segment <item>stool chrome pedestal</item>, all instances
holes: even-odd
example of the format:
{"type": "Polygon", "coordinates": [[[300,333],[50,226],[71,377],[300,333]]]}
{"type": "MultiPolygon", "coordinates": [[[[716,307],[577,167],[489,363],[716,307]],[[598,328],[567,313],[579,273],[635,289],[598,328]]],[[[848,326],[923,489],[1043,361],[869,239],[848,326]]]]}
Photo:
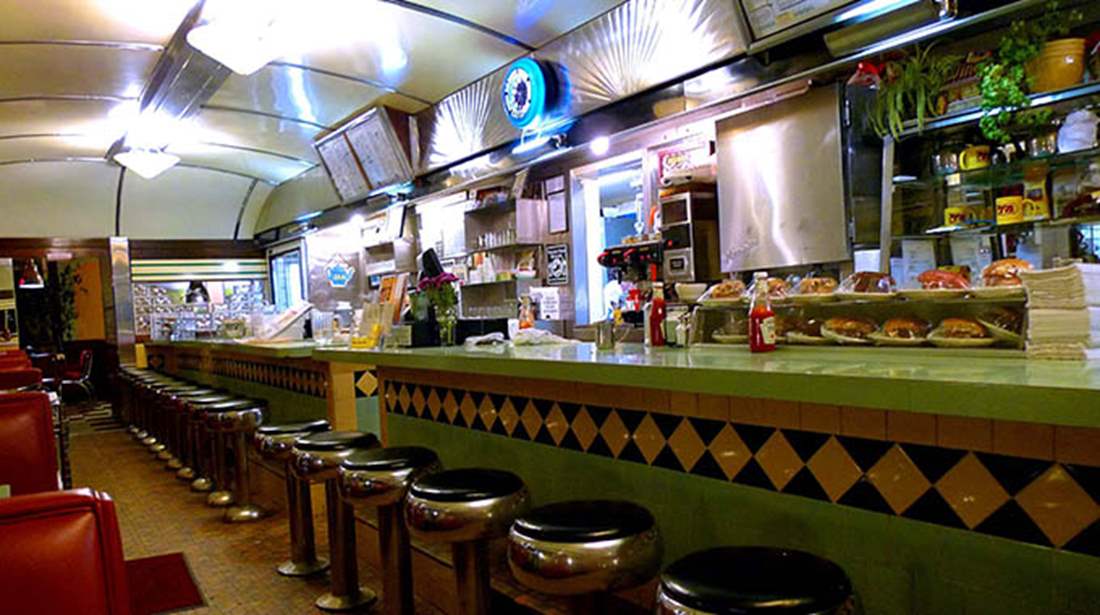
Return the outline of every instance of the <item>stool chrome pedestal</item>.
{"type": "Polygon", "coordinates": [[[435,452],[424,447],[395,447],[356,451],[343,461],[339,470],[339,484],[342,497],[356,509],[377,509],[383,583],[382,612],[388,615],[414,615],[413,585],[409,533],[403,517],[402,505],[409,485],[423,475],[439,471],[442,467],[435,452]]]}
{"type": "Polygon", "coordinates": [[[300,480],[310,483],[324,483],[325,489],[330,563],[330,591],[318,598],[314,603],[319,609],[327,611],[345,611],[355,609],[370,603],[376,599],[374,592],[359,586],[358,565],[355,554],[355,522],[352,507],[341,499],[337,481],[339,464],[357,449],[375,448],[379,446],[378,438],[372,434],[350,431],[331,431],[309,435],[298,439],[294,445],[293,470],[300,480]]]}
{"type": "Polygon", "coordinates": [[[224,520],[230,523],[245,523],[259,520],[265,515],[265,511],[253,503],[251,497],[251,477],[249,457],[249,443],[255,430],[264,423],[267,406],[265,402],[256,400],[253,405],[245,407],[207,413],[208,423],[221,440],[224,448],[226,438],[233,438],[232,505],[225,511],[224,520]]]}
{"type": "Polygon", "coordinates": [[[179,469],[168,466],[178,464],[178,457],[181,453],[176,434],[175,423],[175,414],[176,400],[182,397],[192,397],[214,392],[212,390],[191,384],[180,384],[175,386],[160,389],[156,392],[158,407],[157,405],[158,422],[161,435],[161,443],[165,445],[157,454],[157,459],[166,463],[164,469],[169,470],[179,469]]]}
{"type": "Polygon", "coordinates": [[[197,446],[195,458],[198,475],[191,483],[192,492],[208,493],[207,505],[213,507],[226,507],[232,503],[232,492],[228,491],[227,448],[223,436],[208,424],[212,414],[254,405],[257,401],[244,398],[232,397],[228,400],[191,404],[191,426],[197,446]]]}
{"type": "Polygon", "coordinates": [[[212,481],[204,479],[207,484],[195,486],[194,482],[203,476],[200,466],[203,462],[196,433],[201,425],[203,418],[203,408],[211,404],[233,400],[235,396],[226,392],[216,391],[207,395],[202,395],[179,400],[179,406],[182,444],[181,467],[176,473],[176,478],[191,484],[192,491],[201,492],[209,491],[212,486],[212,481]]]}
{"type": "Polygon", "coordinates": [[[425,541],[451,543],[457,587],[458,611],[461,615],[483,615],[489,612],[491,591],[488,563],[488,548],[489,540],[507,535],[513,520],[526,511],[529,505],[529,495],[523,481],[513,473],[498,470],[470,468],[444,471],[422,477],[410,486],[405,508],[406,521],[413,536],[425,541]]]}
{"type": "Polygon", "coordinates": [[[309,484],[297,478],[291,468],[293,442],[306,435],[329,430],[329,423],[323,420],[304,423],[259,426],[254,437],[254,445],[262,458],[280,463],[284,472],[288,516],[291,556],[289,560],[278,565],[277,570],[282,576],[299,577],[310,576],[328,569],[328,560],[317,557],[313,524],[313,511],[309,484]]]}

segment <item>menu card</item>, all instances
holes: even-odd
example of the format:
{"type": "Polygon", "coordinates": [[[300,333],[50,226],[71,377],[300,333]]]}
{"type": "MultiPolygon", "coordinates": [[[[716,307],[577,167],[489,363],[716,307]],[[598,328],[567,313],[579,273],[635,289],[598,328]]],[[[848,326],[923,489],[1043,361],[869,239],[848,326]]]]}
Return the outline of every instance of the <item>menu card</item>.
{"type": "Polygon", "coordinates": [[[342,202],[350,201],[369,192],[370,186],[361,171],[351,147],[344,134],[338,134],[317,144],[316,148],[332,180],[342,202]]]}
{"type": "Polygon", "coordinates": [[[346,135],[371,185],[378,187],[384,187],[408,181],[412,178],[412,167],[384,111],[376,108],[366,113],[362,119],[347,129],[346,135]]]}

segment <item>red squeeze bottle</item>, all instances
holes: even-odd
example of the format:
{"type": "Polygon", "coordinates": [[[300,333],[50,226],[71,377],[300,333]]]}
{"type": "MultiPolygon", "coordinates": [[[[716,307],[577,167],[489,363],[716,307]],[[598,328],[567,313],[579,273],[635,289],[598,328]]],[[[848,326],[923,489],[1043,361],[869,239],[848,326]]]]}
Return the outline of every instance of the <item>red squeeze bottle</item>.
{"type": "Polygon", "coordinates": [[[666,314],[666,306],[663,291],[663,284],[656,281],[657,275],[657,268],[655,264],[650,265],[651,276],[653,283],[653,294],[650,306],[650,315],[649,322],[651,346],[658,347],[665,345],[664,332],[664,322],[666,314]]]}
{"type": "Polygon", "coordinates": [[[748,330],[750,351],[754,353],[775,351],[776,347],[775,314],[770,305],[767,292],[767,272],[757,272],[754,276],[754,291],[749,313],[749,325],[748,330]]]}

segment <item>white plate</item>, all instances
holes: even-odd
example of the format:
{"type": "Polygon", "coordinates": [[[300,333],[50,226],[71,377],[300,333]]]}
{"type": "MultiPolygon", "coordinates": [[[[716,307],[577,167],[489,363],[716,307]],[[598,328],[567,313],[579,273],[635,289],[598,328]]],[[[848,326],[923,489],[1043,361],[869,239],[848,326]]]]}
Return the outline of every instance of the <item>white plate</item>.
{"type": "Polygon", "coordinates": [[[1019,334],[1003,328],[999,327],[992,323],[979,318],[978,322],[987,328],[994,339],[1005,342],[1011,343],[1017,345],[1023,341],[1023,336],[1019,334]]]}
{"type": "Polygon", "coordinates": [[[823,337],[842,345],[869,345],[872,343],[870,339],[849,337],[838,334],[823,327],[821,331],[823,337]]]}
{"type": "Polygon", "coordinates": [[[833,341],[827,338],[808,335],[798,332],[791,332],[786,335],[787,342],[791,344],[806,345],[830,345],[834,343],[833,341]]]}
{"type": "Polygon", "coordinates": [[[928,336],[928,341],[937,347],[946,348],[981,348],[990,346],[994,344],[996,340],[992,337],[982,338],[953,338],[943,337],[934,333],[928,336]]]}
{"type": "Polygon", "coordinates": [[[798,305],[823,303],[836,301],[837,297],[834,293],[820,293],[816,294],[794,294],[789,296],[789,298],[793,303],[798,305]]]}
{"type": "Polygon", "coordinates": [[[897,291],[898,295],[904,298],[912,300],[933,300],[956,299],[964,296],[971,289],[904,289],[897,291]]]}
{"type": "Polygon", "coordinates": [[[923,345],[927,342],[927,338],[899,338],[893,337],[880,333],[872,333],[869,337],[877,345],[883,346],[906,347],[914,347],[923,345]]]}
{"type": "Polygon", "coordinates": [[[877,293],[855,292],[844,292],[838,291],[833,294],[839,301],[858,301],[877,302],[888,301],[894,298],[895,293],[877,293]]]}
{"type": "Polygon", "coordinates": [[[979,287],[971,289],[969,293],[972,297],[983,299],[1025,298],[1025,290],[1023,286],[1000,286],[998,287],[979,287]]]}
{"type": "Polygon", "coordinates": [[[719,299],[702,299],[697,302],[704,307],[723,308],[736,307],[745,305],[747,303],[746,298],[741,298],[719,299]]]}
{"type": "Polygon", "coordinates": [[[715,342],[722,344],[743,344],[748,342],[748,335],[721,334],[719,333],[715,333],[711,336],[715,342]]]}

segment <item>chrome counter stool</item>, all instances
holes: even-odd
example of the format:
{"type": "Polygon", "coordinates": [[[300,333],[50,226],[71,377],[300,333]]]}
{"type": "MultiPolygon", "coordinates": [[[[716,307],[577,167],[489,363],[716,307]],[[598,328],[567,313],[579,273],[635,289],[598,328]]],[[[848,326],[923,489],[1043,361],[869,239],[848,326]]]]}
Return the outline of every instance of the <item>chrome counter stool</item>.
{"type": "Polygon", "coordinates": [[[662,573],[658,590],[656,614],[661,615],[715,615],[728,613],[802,615],[832,615],[851,612],[852,592],[851,583],[842,569],[833,562],[805,552],[767,547],[718,547],[692,553],[673,563],[662,573]]]}
{"type": "Polygon", "coordinates": [[[607,593],[643,585],[660,572],[662,542],[654,518],[647,509],[627,501],[588,500],[559,502],[536,508],[516,519],[509,534],[508,562],[512,573],[521,584],[542,593],[575,597],[574,612],[605,613],[609,610],[601,603],[607,593]]]}
{"type": "MultiPolygon", "coordinates": [[[[181,454],[180,459],[182,466],[176,473],[176,478],[187,483],[191,483],[204,475],[200,468],[205,460],[199,458],[198,442],[195,436],[196,426],[191,424],[194,420],[201,428],[201,415],[198,409],[205,405],[235,399],[233,394],[222,391],[216,391],[209,394],[179,399],[176,410],[181,415],[179,420],[182,431],[181,436],[181,454]]],[[[193,489],[197,491],[209,491],[209,486],[205,489],[193,489]]]]}
{"type": "Polygon", "coordinates": [[[186,430],[186,411],[185,404],[187,400],[221,394],[228,395],[223,391],[216,389],[197,386],[188,391],[172,391],[167,394],[166,408],[167,408],[170,449],[172,456],[166,461],[165,470],[177,472],[184,467],[188,455],[185,436],[186,430]]]}
{"type": "Polygon", "coordinates": [[[258,407],[262,409],[266,407],[266,403],[260,400],[245,398],[235,398],[221,402],[217,402],[199,407],[203,422],[203,432],[211,454],[209,471],[213,480],[212,489],[209,493],[206,502],[208,506],[218,508],[229,507],[235,502],[229,467],[230,462],[228,437],[229,431],[225,428],[234,422],[230,413],[235,410],[251,410],[258,407]]]}
{"type": "Polygon", "coordinates": [[[328,560],[317,558],[313,524],[313,510],[309,484],[297,478],[291,468],[293,443],[299,438],[311,434],[330,430],[329,424],[325,419],[311,422],[275,425],[260,425],[254,437],[254,444],[262,458],[281,463],[285,481],[291,556],[289,560],[278,565],[277,570],[282,576],[299,577],[309,576],[328,569],[328,560]]]}
{"type": "Polygon", "coordinates": [[[344,500],[357,509],[377,509],[377,514],[383,583],[382,612],[388,615],[414,615],[411,557],[408,529],[404,521],[401,507],[410,484],[421,476],[442,470],[442,466],[435,452],[426,448],[413,446],[374,449],[356,451],[343,461],[339,469],[339,484],[344,500]]]}
{"type": "MultiPolygon", "coordinates": [[[[264,423],[267,411],[267,403],[262,400],[253,400],[251,405],[220,410],[208,410],[206,415],[208,424],[224,450],[228,447],[227,439],[232,438],[233,468],[231,481],[222,483],[222,489],[232,483],[232,505],[225,511],[224,520],[230,523],[244,523],[260,520],[266,512],[252,502],[250,462],[248,457],[249,443],[255,430],[264,423]]],[[[223,463],[228,464],[223,456],[223,463]]],[[[223,475],[230,474],[223,471],[223,475]]]]}
{"type": "Polygon", "coordinates": [[[224,443],[220,438],[212,437],[206,425],[207,413],[245,407],[253,404],[254,400],[230,395],[227,399],[215,399],[201,398],[187,402],[189,430],[192,444],[192,467],[195,477],[191,482],[191,491],[210,494],[207,500],[208,505],[220,507],[227,506],[232,502],[232,494],[227,490],[224,443]],[[217,445],[222,441],[222,447],[217,445]]]}
{"type": "Polygon", "coordinates": [[[146,414],[147,429],[148,435],[143,441],[152,455],[158,455],[167,449],[163,420],[163,391],[189,385],[186,381],[173,378],[147,382],[142,385],[142,399],[146,414]]]}
{"type": "Polygon", "coordinates": [[[136,378],[134,382],[133,397],[134,410],[137,422],[138,431],[133,434],[138,441],[147,446],[156,445],[156,440],[152,433],[150,401],[150,387],[156,385],[171,384],[176,380],[164,375],[151,373],[136,378]]]}
{"type": "Polygon", "coordinates": [[[163,447],[157,451],[157,459],[166,462],[176,459],[179,453],[173,426],[174,420],[174,400],[176,395],[209,393],[213,391],[192,383],[181,383],[172,386],[160,388],[155,390],[156,407],[155,411],[158,436],[163,447]]]}
{"type": "Polygon", "coordinates": [[[376,597],[373,592],[359,586],[358,567],[355,552],[355,523],[352,507],[341,499],[337,482],[339,464],[358,449],[376,448],[380,443],[375,435],[356,431],[329,431],[304,436],[295,441],[292,466],[294,472],[300,480],[310,483],[323,483],[325,488],[329,551],[331,565],[330,576],[330,590],[315,601],[316,607],[326,611],[345,611],[358,608],[374,601],[376,597]]]}
{"type": "Polygon", "coordinates": [[[412,535],[426,542],[451,543],[457,587],[458,611],[461,615],[481,615],[488,613],[491,593],[488,554],[489,540],[506,536],[514,519],[526,512],[529,505],[528,491],[522,480],[511,472],[490,469],[469,468],[444,471],[423,476],[410,486],[405,508],[405,518],[412,535]]]}

